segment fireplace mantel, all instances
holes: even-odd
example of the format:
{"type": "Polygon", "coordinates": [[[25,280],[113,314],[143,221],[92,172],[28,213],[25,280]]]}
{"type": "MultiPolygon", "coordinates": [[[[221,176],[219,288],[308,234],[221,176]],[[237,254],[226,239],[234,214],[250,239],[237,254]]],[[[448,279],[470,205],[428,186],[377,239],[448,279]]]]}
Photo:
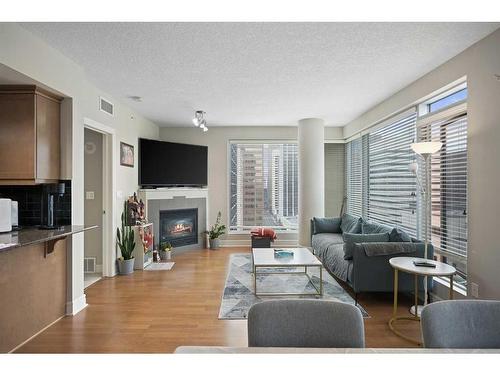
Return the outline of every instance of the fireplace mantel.
{"type": "Polygon", "coordinates": [[[139,189],[138,194],[139,198],[142,198],[145,203],[147,200],[156,199],[172,199],[176,197],[193,198],[204,198],[208,199],[208,188],[191,188],[185,187],[183,188],[169,188],[147,189],[139,189]]]}

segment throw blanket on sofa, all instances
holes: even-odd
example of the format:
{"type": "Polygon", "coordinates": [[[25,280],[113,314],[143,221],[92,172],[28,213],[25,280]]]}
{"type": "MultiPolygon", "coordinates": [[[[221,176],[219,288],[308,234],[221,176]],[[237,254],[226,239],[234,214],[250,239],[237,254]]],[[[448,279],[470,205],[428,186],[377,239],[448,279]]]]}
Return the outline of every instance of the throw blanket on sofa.
{"type": "Polygon", "coordinates": [[[269,237],[273,242],[277,237],[277,236],[274,230],[270,228],[264,228],[260,227],[262,228],[254,228],[251,230],[251,234],[252,236],[261,237],[269,237]]]}
{"type": "Polygon", "coordinates": [[[366,256],[380,256],[397,254],[404,253],[411,253],[416,251],[416,246],[417,244],[409,242],[388,242],[380,243],[364,243],[356,244],[357,246],[361,246],[365,252],[366,256]]]}

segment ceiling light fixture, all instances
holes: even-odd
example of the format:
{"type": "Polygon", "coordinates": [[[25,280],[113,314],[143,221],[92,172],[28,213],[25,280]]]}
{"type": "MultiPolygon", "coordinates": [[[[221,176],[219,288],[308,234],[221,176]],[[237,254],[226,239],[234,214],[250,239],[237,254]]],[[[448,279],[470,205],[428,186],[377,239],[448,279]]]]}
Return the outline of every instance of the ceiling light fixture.
{"type": "Polygon", "coordinates": [[[207,114],[203,111],[199,110],[195,112],[195,115],[192,120],[193,124],[197,127],[200,127],[204,132],[208,131],[208,129],[206,125],[206,120],[204,119],[204,115],[207,114]]]}

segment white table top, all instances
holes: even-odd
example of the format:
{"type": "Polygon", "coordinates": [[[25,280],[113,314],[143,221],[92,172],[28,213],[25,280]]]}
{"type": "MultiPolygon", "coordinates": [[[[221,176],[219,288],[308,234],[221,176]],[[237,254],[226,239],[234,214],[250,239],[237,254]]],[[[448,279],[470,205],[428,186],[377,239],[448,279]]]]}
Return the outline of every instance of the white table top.
{"type": "Polygon", "coordinates": [[[278,258],[274,256],[274,248],[252,248],[253,260],[255,266],[304,266],[320,266],[321,262],[306,248],[279,248],[280,250],[293,251],[294,256],[278,258]]]}
{"type": "Polygon", "coordinates": [[[413,262],[416,261],[423,261],[423,258],[411,257],[394,257],[389,260],[390,265],[394,268],[408,273],[420,275],[425,276],[448,276],[456,274],[456,269],[452,266],[438,261],[432,260],[427,260],[427,261],[436,265],[436,268],[427,267],[415,266],[413,262]]]}
{"type": "Polygon", "coordinates": [[[453,353],[457,354],[472,353],[500,353],[500,349],[436,349],[414,348],[298,348],[290,347],[286,348],[266,347],[226,347],[204,346],[181,346],[176,349],[174,353],[179,354],[259,354],[263,353],[272,354],[284,353],[293,354],[325,353],[334,354],[367,353],[385,353],[405,354],[412,353],[416,354],[431,353],[453,353]]]}

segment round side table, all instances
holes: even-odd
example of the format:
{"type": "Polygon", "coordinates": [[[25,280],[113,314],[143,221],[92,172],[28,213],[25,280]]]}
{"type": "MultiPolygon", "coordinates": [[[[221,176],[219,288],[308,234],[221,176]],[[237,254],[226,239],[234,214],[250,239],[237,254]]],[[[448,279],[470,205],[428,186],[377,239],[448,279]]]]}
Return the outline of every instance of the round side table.
{"type": "Polygon", "coordinates": [[[434,267],[415,266],[414,261],[420,262],[424,260],[423,258],[411,257],[394,257],[389,260],[390,265],[394,268],[394,304],[392,317],[389,321],[389,327],[396,335],[421,346],[422,342],[419,341],[407,336],[396,329],[393,325],[394,322],[401,320],[421,321],[418,315],[417,308],[415,308],[415,313],[411,316],[397,316],[398,298],[398,271],[400,271],[414,275],[415,299],[415,306],[418,306],[418,276],[447,276],[450,280],[450,286],[449,299],[453,299],[453,275],[457,272],[454,267],[444,263],[433,260],[427,260],[427,262],[437,265],[434,267]]]}

